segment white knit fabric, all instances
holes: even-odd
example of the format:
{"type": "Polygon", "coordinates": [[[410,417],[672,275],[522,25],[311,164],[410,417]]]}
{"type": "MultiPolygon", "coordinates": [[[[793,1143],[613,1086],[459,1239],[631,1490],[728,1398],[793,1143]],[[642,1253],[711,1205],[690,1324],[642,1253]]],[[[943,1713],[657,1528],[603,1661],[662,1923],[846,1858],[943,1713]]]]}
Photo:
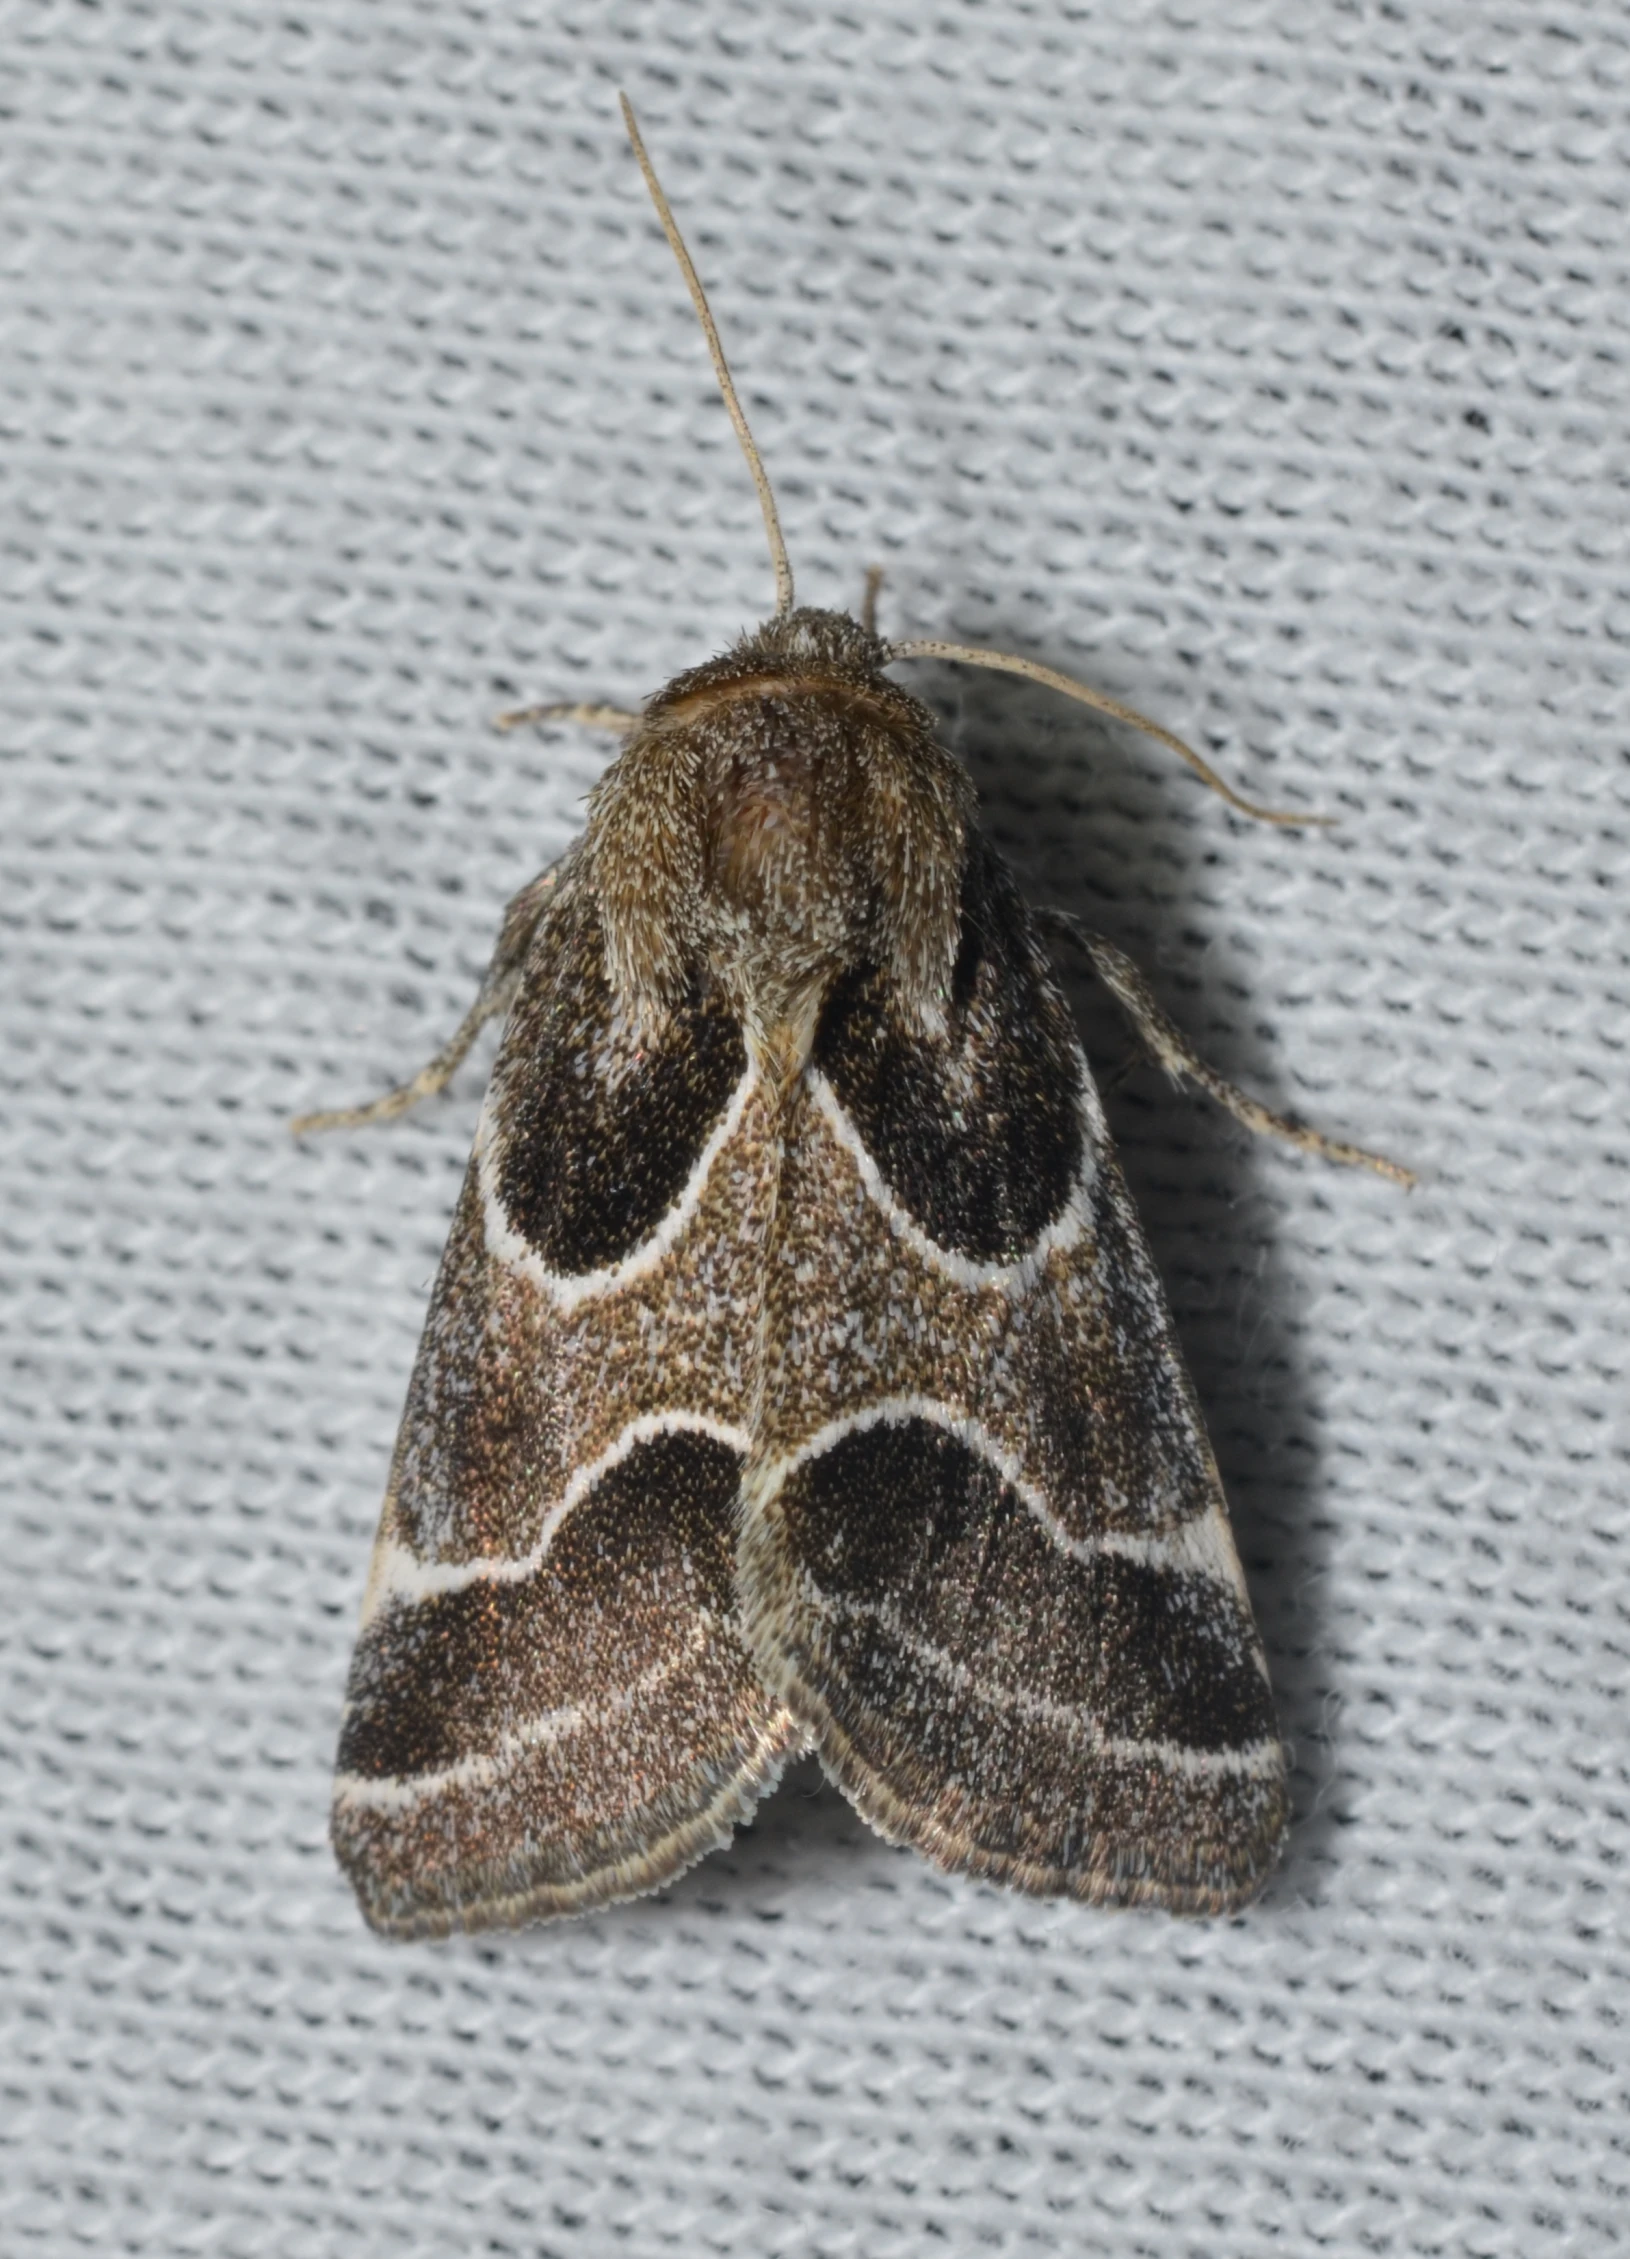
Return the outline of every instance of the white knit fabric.
{"type": "MultiPolygon", "coordinates": [[[[779,0],[327,0],[300,15],[247,0],[0,5],[0,631],[4,638],[6,1558],[0,1847],[0,2251],[317,2259],[439,2254],[1226,2259],[1608,2252],[1628,2219],[1626,1439],[1630,19],[1589,0],[1123,0],[822,8],[779,0]],[[945,1877],[875,1839],[805,1770],[737,1843],[658,1900],[509,1938],[392,1949],[365,1932],[325,1844],[328,1772],[374,1511],[482,1077],[401,1125],[296,1146],[291,1113],[370,1095],[432,1052],[471,997],[504,900],[571,837],[606,746],[582,731],[503,740],[489,717],[516,697],[637,699],[768,611],[772,588],[752,493],[616,115],[626,85],[700,263],[779,496],[803,599],[850,606],[880,561],[886,631],[999,644],[1083,674],[1194,738],[1244,791],[1340,818],[1327,832],[1250,826],[1147,743],[1015,682],[915,668],[1032,890],[1113,935],[1224,1072],[1420,1169],[1413,1195],[1264,1146],[1140,1069],[1109,1102],[1218,1445],[1295,1765],[1298,1817],[1281,1877],[1246,1917],[1213,1925],[1032,1903],[945,1877]]],[[[1082,1022],[1109,1072],[1124,1038],[1085,988],[1082,1022]]]]}

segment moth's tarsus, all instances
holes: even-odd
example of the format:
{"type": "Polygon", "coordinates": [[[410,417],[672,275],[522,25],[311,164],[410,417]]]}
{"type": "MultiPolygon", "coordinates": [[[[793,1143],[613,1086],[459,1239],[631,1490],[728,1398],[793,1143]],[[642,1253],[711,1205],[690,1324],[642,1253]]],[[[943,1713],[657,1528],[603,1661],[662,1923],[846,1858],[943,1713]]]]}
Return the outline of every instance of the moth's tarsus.
{"type": "Polygon", "coordinates": [[[1324,815],[1266,808],[1243,798],[1186,741],[1136,710],[1059,671],[1020,656],[933,639],[914,639],[889,646],[890,660],[935,659],[1014,674],[1036,682],[1133,727],[1175,751],[1200,779],[1237,811],[1256,820],[1284,827],[1331,827],[1338,819],[1324,815]]]}
{"type": "Polygon", "coordinates": [[[317,1111],[294,1118],[289,1125],[290,1133],[296,1136],[371,1125],[400,1117],[422,1101],[444,1090],[476,1039],[482,1025],[491,1014],[478,1005],[472,1009],[446,1046],[409,1081],[371,1101],[352,1107],[317,1111]]]}
{"type": "Polygon", "coordinates": [[[348,1108],[318,1111],[295,1118],[289,1126],[293,1136],[367,1126],[396,1118],[444,1090],[473,1045],[482,1027],[504,1007],[490,999],[485,988],[446,1045],[410,1080],[370,1102],[348,1108]]]}
{"type": "Polygon", "coordinates": [[[642,139],[629,100],[624,93],[619,97],[625,126],[660,221],[684,278],[705,335],[718,383],[758,493],[776,581],[776,616],[789,615],[795,602],[793,576],[770,482],[738,397],[703,287],[642,139]]]}
{"type": "Polygon", "coordinates": [[[638,725],[639,712],[602,703],[565,701],[539,704],[500,712],[494,719],[494,727],[506,733],[521,727],[560,722],[624,733],[638,725]]]}
{"type": "Polygon", "coordinates": [[[877,611],[879,594],[885,580],[885,573],[883,567],[873,566],[866,570],[860,617],[861,624],[867,634],[875,636],[877,632],[877,611]]]}
{"type": "Polygon", "coordinates": [[[1200,1057],[1175,1023],[1161,1010],[1135,962],[1106,939],[1087,930],[1067,913],[1053,908],[1037,912],[1040,922],[1069,940],[1081,953],[1119,1005],[1139,1039],[1143,1052],[1176,1080],[1194,1084],[1254,1134],[1274,1137],[1335,1164],[1366,1168],[1409,1190],[1419,1182],[1414,1172],[1384,1156],[1328,1136],[1269,1109],[1228,1081],[1200,1057]]]}
{"type": "Polygon", "coordinates": [[[422,1101],[443,1091],[472,1047],[483,1026],[509,1009],[519,975],[557,878],[559,863],[549,866],[508,904],[498,943],[476,999],[447,1043],[408,1081],[374,1100],[354,1107],[317,1111],[293,1119],[288,1126],[294,1136],[370,1125],[400,1117],[422,1101]]]}

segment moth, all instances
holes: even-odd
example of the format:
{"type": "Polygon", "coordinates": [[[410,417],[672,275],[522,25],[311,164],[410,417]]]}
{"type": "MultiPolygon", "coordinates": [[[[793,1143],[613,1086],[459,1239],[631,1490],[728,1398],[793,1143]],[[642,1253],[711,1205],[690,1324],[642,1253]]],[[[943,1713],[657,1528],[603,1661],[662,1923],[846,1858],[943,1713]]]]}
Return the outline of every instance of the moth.
{"type": "MultiPolygon", "coordinates": [[[[413,1374],[366,1589],[338,1756],[332,1839],[370,1924],[403,1937],[567,1915],[658,1888],[732,1834],[795,1754],[808,1750],[871,1825],[945,1868],[1039,1893],[1212,1914],[1247,1902],[1272,1869],[1286,1826],[1286,1781],[1267,1672],[1199,1409],[1038,919],[978,824],[970,781],[890,667],[929,656],[1017,670],[1152,731],[1245,807],[1181,741],[1048,668],[947,643],[879,639],[874,575],[860,616],[797,607],[778,516],[702,291],[625,99],[628,134],[694,301],[762,506],[778,589],[769,621],[632,712],[571,705],[509,718],[598,722],[624,733],[575,845],[510,904],[481,994],[452,1041],[412,1082],[366,1108],[304,1117],[297,1131],[387,1117],[444,1086],[489,1018],[505,1028],[413,1374]]],[[[1156,1057],[1257,1127],[1402,1178],[1395,1166],[1267,1113],[1199,1062],[1118,950],[1055,919],[1105,980],[1156,1057]]]]}

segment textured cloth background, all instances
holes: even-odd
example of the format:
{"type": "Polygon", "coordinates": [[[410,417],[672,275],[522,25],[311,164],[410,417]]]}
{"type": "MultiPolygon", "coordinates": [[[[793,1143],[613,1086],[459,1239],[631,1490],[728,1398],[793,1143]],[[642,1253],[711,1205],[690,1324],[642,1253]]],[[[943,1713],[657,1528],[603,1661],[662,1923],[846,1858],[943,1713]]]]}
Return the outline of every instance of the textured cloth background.
{"type": "MultiPolygon", "coordinates": [[[[0,5],[0,628],[4,637],[5,1434],[0,2246],[7,2254],[1078,2254],[1526,2254],[1615,2248],[1627,2216],[1626,1201],[1630,20],[1589,0],[1172,0],[1172,5],[516,3],[0,5]],[[482,1077],[398,1126],[295,1146],[289,1114],[372,1094],[428,1056],[470,1000],[506,897],[568,841],[607,747],[582,733],[498,739],[489,716],[515,696],[638,699],[770,608],[754,499],[615,113],[628,86],[704,272],[779,494],[804,599],[848,605],[882,561],[887,631],[991,641],[1082,673],[1196,738],[1247,792],[1339,815],[1338,829],[1286,834],[1240,822],[1156,748],[1015,682],[916,668],[1032,890],[1110,931],[1225,1072],[1421,1169],[1414,1195],[1262,1145],[1140,1069],[1110,1101],[1221,1456],[1295,1766],[1298,1819],[1281,1876],[1244,1919],[1199,1925],[1010,1899],[884,1847],[806,1767],[740,1839],[658,1900],[510,1938],[391,1949],[365,1933],[325,1845],[328,1768],[379,1488],[482,1077]]],[[[1124,1038],[1085,992],[1082,1018],[1106,1071],[1124,1038]]]]}

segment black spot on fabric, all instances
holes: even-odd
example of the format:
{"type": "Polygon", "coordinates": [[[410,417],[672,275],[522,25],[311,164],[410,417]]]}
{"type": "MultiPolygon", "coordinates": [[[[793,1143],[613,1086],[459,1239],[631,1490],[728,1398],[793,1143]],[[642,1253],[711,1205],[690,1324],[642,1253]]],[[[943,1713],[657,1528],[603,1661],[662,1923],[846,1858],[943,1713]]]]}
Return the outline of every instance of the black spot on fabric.
{"type": "Polygon", "coordinates": [[[1211,1578],[1100,1553],[1080,1557],[1064,1550],[992,1465],[933,1422],[880,1422],[844,1437],[795,1473],[782,1495],[791,1551],[830,1605],[834,1637],[829,1662],[848,1683],[833,1690],[841,1714],[905,1748],[932,1750],[970,1706],[1019,1723],[1039,1706],[1079,1712],[1103,1735],[1209,1751],[1249,1746],[1274,1734],[1273,1712],[1249,1616],[1230,1587],[1211,1578]]]}
{"type": "Polygon", "coordinates": [[[499,1193],[508,1218],[551,1269],[568,1276],[592,1271],[628,1256],[650,1236],[679,1195],[747,1066],[741,1029],[718,995],[699,981],[653,1042],[620,1022],[596,931],[581,934],[528,1021],[517,1014],[499,1064],[506,1094],[500,1109],[499,1193]]]}
{"type": "MultiPolygon", "coordinates": [[[[494,1746],[503,1734],[548,1712],[615,1695],[688,1644],[700,1611],[715,1619],[715,1644],[732,1638],[734,1526],[740,1462],[737,1451],[710,1437],[683,1430],[639,1442],[566,1517],[536,1572],[522,1580],[484,1578],[416,1605],[392,1604],[363,1632],[354,1660],[337,1769],[368,1778],[404,1778],[436,1770],[494,1746]]],[[[687,1680],[680,1673],[673,1700],[684,1703],[687,1680]]],[[[697,1657],[690,1677],[706,1673],[706,1657],[697,1657]]]]}
{"type": "Polygon", "coordinates": [[[1067,1009],[1040,962],[1029,917],[1010,874],[986,841],[971,833],[963,890],[961,933],[946,1036],[931,1040],[896,1013],[891,980],[879,966],[861,966],[839,979],[823,1011],[812,1053],[896,1200],[935,1243],[978,1261],[1014,1260],[1061,1214],[1080,1168],[1082,1136],[1077,1101],[1081,1063],[1067,1009]]]}

